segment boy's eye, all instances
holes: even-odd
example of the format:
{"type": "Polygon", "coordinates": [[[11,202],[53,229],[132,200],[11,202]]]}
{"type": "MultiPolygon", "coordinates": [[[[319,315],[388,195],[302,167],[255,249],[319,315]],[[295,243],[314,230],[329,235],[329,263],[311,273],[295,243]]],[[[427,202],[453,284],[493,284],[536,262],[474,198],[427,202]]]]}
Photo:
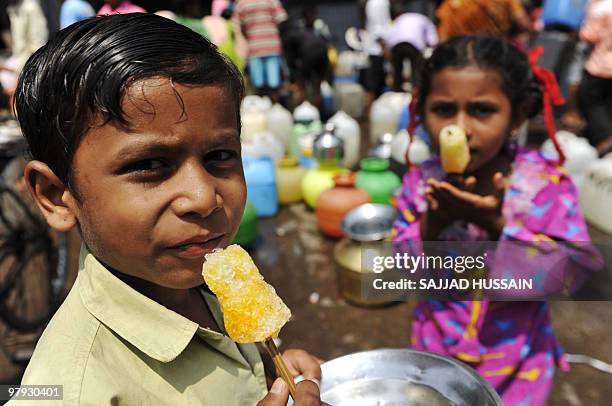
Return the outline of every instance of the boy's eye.
{"type": "Polygon", "coordinates": [[[206,154],[205,159],[206,162],[215,164],[219,163],[223,163],[234,159],[238,157],[238,152],[231,150],[216,150],[210,152],[206,154]]]}
{"type": "Polygon", "coordinates": [[[162,161],[157,159],[147,159],[130,164],[126,169],[129,172],[144,172],[155,171],[161,169],[167,165],[162,161]]]}
{"type": "Polygon", "coordinates": [[[126,165],[121,172],[130,176],[139,181],[157,181],[167,176],[171,172],[172,168],[168,162],[160,159],[144,159],[139,161],[126,165]]]}

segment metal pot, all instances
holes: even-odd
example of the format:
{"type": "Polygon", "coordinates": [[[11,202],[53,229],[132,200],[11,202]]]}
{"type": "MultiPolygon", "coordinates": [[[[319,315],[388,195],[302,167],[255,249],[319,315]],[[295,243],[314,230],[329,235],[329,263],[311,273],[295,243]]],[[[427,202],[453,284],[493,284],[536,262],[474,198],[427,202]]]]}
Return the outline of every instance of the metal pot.
{"type": "Polygon", "coordinates": [[[332,123],[327,123],[324,128],[324,131],[315,138],[313,144],[313,149],[314,157],[320,165],[339,165],[344,157],[344,141],[339,136],[335,135],[335,125],[332,123]]]}
{"type": "Polygon", "coordinates": [[[322,401],[335,406],[354,405],[378,405],[382,406],[397,405],[416,406],[420,405],[435,406],[503,406],[502,401],[493,388],[470,367],[456,360],[435,354],[408,349],[380,349],[347,355],[321,364],[322,376],[320,384],[322,401]]]}
{"type": "MultiPolygon", "coordinates": [[[[386,256],[390,255],[391,245],[380,242],[390,235],[393,223],[396,217],[396,210],[389,205],[368,203],[357,207],[346,214],[342,221],[342,229],[348,237],[335,244],[334,254],[340,294],[348,301],[356,305],[370,307],[386,305],[400,300],[402,292],[394,292],[386,290],[377,292],[372,292],[371,288],[375,279],[381,278],[381,275],[362,265],[362,255],[386,256]]],[[[388,277],[383,277],[388,281],[388,277]]]]}

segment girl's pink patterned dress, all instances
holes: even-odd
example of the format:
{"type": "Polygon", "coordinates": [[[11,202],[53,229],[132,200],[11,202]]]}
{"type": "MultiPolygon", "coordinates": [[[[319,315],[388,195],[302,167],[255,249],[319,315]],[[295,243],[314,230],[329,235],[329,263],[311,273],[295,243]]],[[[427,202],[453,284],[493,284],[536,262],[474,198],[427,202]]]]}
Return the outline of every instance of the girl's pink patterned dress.
{"type": "MultiPolygon", "coordinates": [[[[542,302],[443,301],[428,300],[420,303],[416,308],[412,325],[412,346],[417,349],[434,352],[453,357],[469,364],[493,385],[507,406],[543,405],[548,395],[556,365],[565,370],[569,369],[562,350],[554,336],[547,304],[542,302]]],[[[590,242],[586,226],[577,201],[577,191],[563,168],[547,161],[536,151],[528,152],[520,151],[514,162],[510,185],[504,197],[502,212],[507,222],[499,241],[549,241],[590,242]]],[[[394,226],[394,240],[420,242],[420,218],[427,209],[425,194],[426,180],[430,178],[443,179],[445,175],[437,157],[407,172],[404,177],[402,191],[396,202],[400,215],[394,226]]],[[[441,233],[440,240],[487,240],[487,232],[472,224],[457,221],[441,233]]],[[[577,254],[563,265],[595,270],[596,258],[577,254]]],[[[547,259],[535,257],[533,264],[547,259]]]]}

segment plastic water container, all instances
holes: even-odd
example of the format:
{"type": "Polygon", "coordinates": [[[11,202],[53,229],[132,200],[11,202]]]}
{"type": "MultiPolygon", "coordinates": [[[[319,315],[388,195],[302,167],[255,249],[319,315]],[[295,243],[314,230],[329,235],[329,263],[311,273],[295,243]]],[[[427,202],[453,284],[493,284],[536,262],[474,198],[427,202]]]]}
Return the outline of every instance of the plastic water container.
{"type": "Polygon", "coordinates": [[[587,4],[588,4],[589,0],[544,0],[541,17],[545,27],[560,25],[576,30],[580,28],[585,17],[587,4]]]}
{"type": "Polygon", "coordinates": [[[291,113],[280,104],[276,103],[272,107],[267,113],[267,121],[268,131],[274,135],[278,141],[282,144],[285,149],[288,147],[289,138],[293,124],[293,117],[291,113]]]}
{"type": "Polygon", "coordinates": [[[275,160],[282,158],[285,154],[285,148],[277,138],[271,132],[265,132],[257,134],[251,138],[242,141],[242,156],[254,158],[269,157],[275,160]]]}
{"type": "MultiPolygon", "coordinates": [[[[566,160],[564,166],[568,171],[577,187],[580,188],[583,182],[583,178],[586,171],[590,164],[598,158],[597,150],[592,146],[588,142],[585,138],[579,137],[572,133],[567,131],[559,131],[556,135],[562,150],[566,156],[566,160]]],[[[551,140],[546,140],[541,148],[541,152],[546,158],[554,160],[558,159],[558,154],[551,140]]]]}
{"type": "Polygon", "coordinates": [[[358,122],[342,110],[340,110],[333,116],[332,116],[328,122],[335,124],[335,132],[344,142],[344,158],[342,163],[344,167],[351,168],[357,164],[359,160],[361,133],[360,127],[358,122]]]}
{"type": "Polygon", "coordinates": [[[250,246],[256,239],[257,235],[257,221],[256,216],[257,216],[255,208],[251,202],[247,200],[241,221],[237,232],[232,243],[242,245],[240,246],[246,247],[250,246]]]}
{"type": "Polygon", "coordinates": [[[362,86],[356,83],[348,82],[337,82],[334,85],[335,101],[335,105],[340,110],[344,111],[353,118],[358,119],[362,117],[364,109],[366,105],[366,99],[365,92],[362,86]]]}
{"type": "Polygon", "coordinates": [[[376,143],[380,136],[385,133],[390,133],[395,134],[399,129],[398,127],[402,111],[407,109],[411,99],[411,95],[407,93],[391,92],[387,92],[380,96],[372,105],[370,113],[370,140],[371,144],[376,143]]]}
{"type": "Polygon", "coordinates": [[[401,130],[396,134],[394,136],[391,145],[391,159],[396,162],[406,166],[406,161],[405,157],[406,151],[410,144],[409,156],[411,164],[419,164],[431,158],[431,152],[429,146],[424,141],[417,137],[414,138],[411,144],[407,130],[401,130]]]}
{"type": "MultiPolygon", "coordinates": [[[[399,130],[407,130],[410,117],[410,112],[408,107],[401,109],[401,112],[399,122],[399,127],[398,125],[399,130]]],[[[428,144],[430,138],[427,132],[421,123],[415,128],[415,132],[414,137],[422,140],[428,144]]]]}
{"type": "Polygon", "coordinates": [[[277,188],[279,203],[282,204],[289,204],[301,201],[303,197],[301,185],[302,185],[302,180],[306,172],[305,168],[301,167],[296,159],[292,157],[277,160],[277,188]]]}
{"type": "Polygon", "coordinates": [[[353,51],[346,50],[339,53],[335,69],[335,76],[340,77],[350,77],[356,80],[356,67],[359,63],[359,57],[358,53],[353,51]]]}
{"type": "Polygon", "coordinates": [[[275,215],[278,210],[278,205],[275,170],[275,164],[269,157],[259,158],[254,158],[244,157],[243,162],[244,171],[246,182],[248,199],[254,206],[258,217],[266,217],[275,215]]]}
{"type": "Polygon", "coordinates": [[[318,109],[308,101],[305,101],[295,108],[293,115],[295,122],[306,123],[310,123],[314,121],[320,121],[320,115],[318,109]]]}
{"type": "Polygon", "coordinates": [[[322,101],[321,100],[322,105],[321,107],[324,120],[330,117],[336,112],[334,101],[334,93],[333,89],[327,81],[322,81],[321,84],[320,89],[322,101]]]}
{"type": "Polygon", "coordinates": [[[241,136],[242,140],[249,140],[253,138],[260,133],[266,132],[268,128],[268,124],[266,114],[262,112],[258,111],[248,111],[241,114],[241,119],[242,123],[241,136]]]}
{"type": "Polygon", "coordinates": [[[610,202],[612,202],[612,157],[608,157],[593,162],[588,168],[584,176],[584,180],[582,188],[580,192],[580,201],[583,212],[588,222],[607,233],[612,234],[612,211],[610,211],[610,202]]]}
{"type": "Polygon", "coordinates": [[[392,194],[397,188],[401,186],[401,181],[399,177],[389,170],[389,160],[378,158],[366,158],[360,162],[361,169],[358,173],[355,185],[369,193],[372,198],[372,203],[391,204],[391,198],[392,194]]]}
{"type": "MultiPolygon", "coordinates": [[[[320,121],[317,120],[307,124],[296,122],[293,127],[290,136],[288,151],[289,155],[295,157],[302,164],[303,157],[312,157],[312,145],[315,138],[322,130],[322,125],[320,121]]],[[[310,165],[302,165],[306,167],[310,167],[310,165]]]]}
{"type": "Polygon", "coordinates": [[[244,97],[241,103],[241,113],[251,112],[255,111],[260,112],[267,112],[272,106],[271,100],[267,97],[262,97],[255,95],[250,95],[244,97]]]}

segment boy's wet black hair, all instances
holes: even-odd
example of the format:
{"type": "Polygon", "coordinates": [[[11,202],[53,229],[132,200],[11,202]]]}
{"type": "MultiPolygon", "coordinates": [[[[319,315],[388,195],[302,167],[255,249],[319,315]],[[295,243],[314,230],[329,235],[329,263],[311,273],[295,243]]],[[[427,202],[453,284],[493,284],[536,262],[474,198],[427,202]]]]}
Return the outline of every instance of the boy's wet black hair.
{"type": "Polygon", "coordinates": [[[431,90],[431,83],[434,76],[445,68],[458,68],[473,65],[498,72],[503,81],[503,90],[509,99],[512,106],[513,120],[520,120],[535,117],[542,109],[542,88],[537,78],[533,76],[527,55],[511,44],[499,38],[484,36],[457,36],[439,45],[423,65],[417,103],[417,112],[423,117],[425,101],[431,90]]]}
{"type": "MultiPolygon", "coordinates": [[[[186,85],[223,86],[234,99],[237,121],[240,127],[240,103],[244,90],[242,78],[235,66],[218,52],[213,44],[195,32],[168,19],[156,15],[139,13],[92,18],[72,25],[60,31],[28,60],[21,74],[16,92],[15,107],[23,133],[28,142],[32,158],[46,163],[67,187],[74,191],[72,163],[75,152],[84,135],[100,120],[123,129],[129,129],[129,123],[122,109],[122,100],[128,88],[137,81],[155,77],[168,78],[171,82],[186,85]]],[[[177,92],[178,103],[182,102],[177,92]]]]}

